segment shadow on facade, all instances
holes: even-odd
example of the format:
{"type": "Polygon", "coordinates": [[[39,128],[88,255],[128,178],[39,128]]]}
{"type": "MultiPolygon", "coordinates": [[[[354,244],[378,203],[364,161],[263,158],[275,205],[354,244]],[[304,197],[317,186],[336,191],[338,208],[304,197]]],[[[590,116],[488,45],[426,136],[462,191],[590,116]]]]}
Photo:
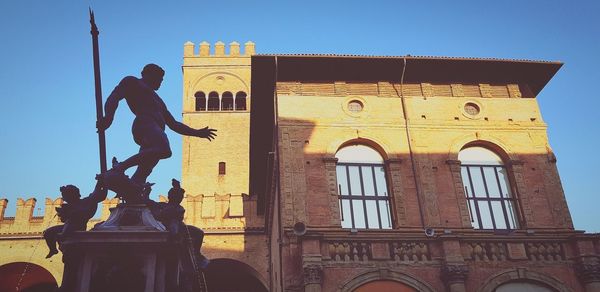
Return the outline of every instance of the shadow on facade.
{"type": "MultiPolygon", "coordinates": [[[[385,285],[385,281],[396,281],[419,291],[445,291],[448,281],[440,266],[455,261],[470,267],[466,284],[467,291],[478,291],[481,282],[504,270],[530,269],[553,280],[521,279],[560,291],[566,287],[583,287],[577,275],[567,262],[584,254],[586,250],[577,250],[569,238],[575,234],[556,166],[556,159],[545,139],[531,140],[527,132],[511,131],[504,133],[467,128],[410,130],[412,151],[409,150],[406,126],[402,124],[374,125],[347,122],[317,123],[318,117],[313,120],[279,117],[272,145],[263,161],[275,161],[263,167],[266,171],[251,174],[257,182],[266,181],[265,185],[254,185],[265,191],[265,209],[272,242],[282,242],[280,249],[272,245],[271,275],[274,287],[280,290],[306,288],[317,282],[323,291],[333,291],[351,281],[355,288],[368,283],[385,285]],[[352,225],[341,228],[348,219],[343,214],[353,214],[340,203],[350,198],[363,205],[360,197],[340,197],[349,183],[341,183],[339,171],[348,165],[357,169],[362,166],[339,162],[335,154],[341,149],[352,145],[363,145],[373,149],[382,156],[381,168],[385,171],[386,191],[391,229],[386,229],[352,225]],[[500,157],[498,164],[468,166],[469,162],[459,161],[459,151],[474,147],[486,149],[500,157]],[[444,236],[458,238],[456,249],[447,249],[444,236]],[[298,221],[306,224],[306,232],[299,233],[293,227],[298,221]],[[400,272],[396,278],[381,269],[400,272]],[[367,278],[360,276],[370,271],[377,276],[367,278]],[[481,198],[469,200],[474,190],[481,198]],[[553,262],[546,266],[538,266],[538,261],[553,262]],[[475,172],[469,180],[464,179],[468,172],[475,172]]],[[[361,180],[354,183],[365,193],[368,183],[361,180]]],[[[363,218],[369,217],[364,206],[364,214],[363,218]]],[[[381,212],[372,208],[369,212],[381,212]]]]}

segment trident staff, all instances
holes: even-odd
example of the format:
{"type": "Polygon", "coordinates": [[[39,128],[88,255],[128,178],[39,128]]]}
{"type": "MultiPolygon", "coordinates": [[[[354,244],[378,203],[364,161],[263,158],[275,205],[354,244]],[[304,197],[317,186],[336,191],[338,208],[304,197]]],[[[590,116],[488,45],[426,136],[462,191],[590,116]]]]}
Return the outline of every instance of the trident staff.
{"type": "MultiPolygon", "coordinates": [[[[90,32],[92,36],[93,52],[94,75],[95,83],[95,95],[96,103],[97,123],[102,120],[103,116],[103,107],[101,85],[100,69],[99,54],[98,37],[99,33],[98,29],[95,23],[94,14],[90,7],[89,11],[90,17],[91,30],[90,32]]],[[[97,132],[99,140],[100,162],[100,173],[103,173],[107,171],[106,153],[105,128],[99,127],[97,132]]]]}

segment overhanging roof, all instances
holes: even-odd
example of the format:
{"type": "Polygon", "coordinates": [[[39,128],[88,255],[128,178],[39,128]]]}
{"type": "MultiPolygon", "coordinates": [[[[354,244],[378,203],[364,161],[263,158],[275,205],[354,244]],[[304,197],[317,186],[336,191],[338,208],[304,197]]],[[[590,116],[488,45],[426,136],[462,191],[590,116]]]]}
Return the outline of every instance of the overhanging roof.
{"type": "Polygon", "coordinates": [[[277,59],[277,81],[312,81],[316,82],[335,81],[361,81],[370,82],[383,81],[400,82],[405,61],[404,83],[467,83],[477,84],[481,83],[498,84],[528,84],[533,94],[537,95],[557,72],[564,63],[556,61],[543,61],[485,58],[440,57],[424,56],[375,56],[312,54],[277,54],[271,55],[264,54],[252,56],[254,58],[270,58],[277,59]]]}

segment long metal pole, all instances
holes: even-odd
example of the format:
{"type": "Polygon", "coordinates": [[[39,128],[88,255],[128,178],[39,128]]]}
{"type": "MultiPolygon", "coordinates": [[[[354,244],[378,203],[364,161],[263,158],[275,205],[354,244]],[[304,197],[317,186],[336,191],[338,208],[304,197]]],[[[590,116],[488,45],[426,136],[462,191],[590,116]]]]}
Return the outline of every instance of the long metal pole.
{"type": "MultiPolygon", "coordinates": [[[[92,37],[93,51],[94,76],[95,82],[95,94],[96,104],[97,122],[101,121],[103,117],[103,108],[100,70],[99,53],[98,38],[99,32],[97,27],[95,23],[94,14],[90,7],[89,11],[90,15],[91,32],[92,37]]],[[[107,172],[106,150],[105,133],[104,129],[99,128],[98,131],[100,159],[100,169],[101,173],[107,172]]]]}

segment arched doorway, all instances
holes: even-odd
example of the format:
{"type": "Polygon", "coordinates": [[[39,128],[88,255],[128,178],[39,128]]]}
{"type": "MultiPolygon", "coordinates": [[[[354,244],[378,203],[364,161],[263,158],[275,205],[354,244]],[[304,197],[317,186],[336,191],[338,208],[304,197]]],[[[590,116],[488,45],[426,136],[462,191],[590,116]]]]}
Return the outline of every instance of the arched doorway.
{"type": "Polygon", "coordinates": [[[378,280],[369,282],[358,287],[352,292],[369,292],[373,291],[384,292],[417,292],[417,290],[409,286],[396,281],[388,280],[378,280]]]}
{"type": "Polygon", "coordinates": [[[267,292],[267,289],[259,279],[258,272],[246,264],[235,260],[227,259],[211,259],[211,262],[205,272],[205,274],[208,290],[212,292],[267,292]]]}
{"type": "Polygon", "coordinates": [[[11,263],[0,266],[0,291],[16,291],[17,285],[19,286],[18,292],[47,292],[54,291],[57,287],[57,283],[55,279],[48,270],[38,265],[32,263],[18,262],[11,263]],[[19,280],[21,280],[20,285],[19,280]]]}

